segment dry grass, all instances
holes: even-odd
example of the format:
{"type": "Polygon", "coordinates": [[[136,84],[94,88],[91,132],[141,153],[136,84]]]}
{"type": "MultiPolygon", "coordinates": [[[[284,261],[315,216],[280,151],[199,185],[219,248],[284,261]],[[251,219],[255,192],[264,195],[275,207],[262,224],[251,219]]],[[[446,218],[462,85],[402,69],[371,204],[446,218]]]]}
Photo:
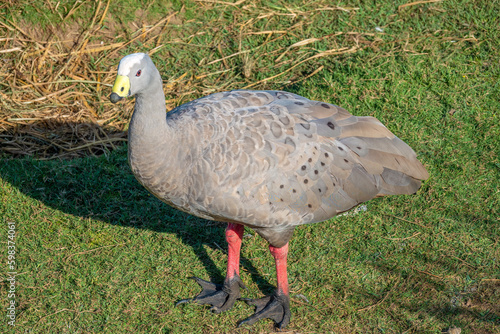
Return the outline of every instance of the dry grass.
{"type": "MultiPolygon", "coordinates": [[[[32,23],[7,21],[1,23],[9,37],[2,39],[2,56],[3,60],[0,64],[0,73],[6,93],[1,93],[2,105],[0,111],[0,127],[2,150],[13,156],[22,156],[29,155],[44,158],[64,157],[69,158],[90,154],[97,155],[115,148],[115,145],[126,140],[125,127],[128,121],[119,115],[119,109],[109,107],[105,97],[115,75],[114,71],[107,70],[117,57],[117,52],[130,43],[112,43],[110,36],[113,32],[103,28],[103,23],[107,15],[110,1],[106,3],[99,1],[89,25],[83,29],[81,25],[66,24],[68,18],[82,3],[77,2],[59,24],[46,27],[40,31],[32,23]]],[[[157,29],[148,29],[134,39],[145,38],[152,31],[157,29]]]]}
{"type": "MultiPolygon", "coordinates": [[[[72,17],[88,4],[77,2],[65,13],[50,1],[46,1],[49,10],[62,18],[55,24],[49,24],[41,29],[37,25],[24,20],[17,22],[8,19],[0,22],[0,28],[6,37],[0,39],[0,77],[2,81],[0,116],[0,136],[1,150],[11,156],[34,156],[41,159],[68,158],[89,155],[99,155],[113,149],[126,139],[126,128],[129,115],[123,113],[123,109],[131,110],[131,100],[126,108],[112,106],[106,99],[114,79],[117,61],[128,48],[147,50],[152,55],[168,45],[199,48],[212,48],[216,45],[217,50],[210,55],[212,59],[202,58],[195,73],[187,70],[177,78],[164,83],[171,107],[187,101],[186,97],[195,97],[217,91],[244,88],[262,87],[269,82],[275,82],[279,79],[318,58],[351,53],[378,42],[366,42],[362,36],[369,35],[352,31],[331,33],[324,36],[304,39],[287,46],[278,43],[282,39],[303,35],[302,31],[320,12],[331,11],[352,12],[359,8],[328,7],[324,6],[307,11],[291,8],[271,7],[265,12],[250,2],[242,7],[242,11],[248,17],[227,28],[235,30],[238,52],[227,54],[228,44],[216,38],[208,45],[198,45],[193,42],[197,37],[213,35],[212,26],[205,29],[190,29],[190,20],[180,20],[179,11],[157,17],[124,23],[109,13],[110,0],[92,3],[90,22],[85,24],[72,17]],[[255,81],[255,57],[265,54],[274,57],[274,68],[279,69],[276,74],[255,81]],[[282,16],[301,19],[288,30],[262,30],[255,25],[282,16]],[[309,46],[315,42],[340,37],[348,41],[347,46],[340,45],[333,39],[334,48],[319,52],[309,46]],[[265,36],[264,42],[255,47],[243,50],[241,45],[255,36],[265,36]],[[217,77],[222,79],[233,76],[235,71],[242,72],[242,80],[212,80],[217,77]],[[173,25],[186,27],[182,35],[168,28],[173,25]],[[239,65],[234,66],[234,58],[239,65]]],[[[219,1],[197,1],[206,11],[218,6],[237,6],[245,1],[230,3],[219,1]]],[[[323,70],[324,66],[319,65],[303,77],[294,77],[280,83],[291,84],[307,79],[323,70]]],[[[134,13],[140,18],[144,11],[134,13]]]]}

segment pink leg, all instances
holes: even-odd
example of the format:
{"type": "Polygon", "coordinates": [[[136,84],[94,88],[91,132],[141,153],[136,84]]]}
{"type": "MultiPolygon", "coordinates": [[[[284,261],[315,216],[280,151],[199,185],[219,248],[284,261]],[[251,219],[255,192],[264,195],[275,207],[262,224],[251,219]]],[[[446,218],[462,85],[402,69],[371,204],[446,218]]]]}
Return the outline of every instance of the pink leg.
{"type": "Polygon", "coordinates": [[[228,223],[225,233],[228,246],[228,253],[227,272],[226,281],[231,280],[234,276],[239,275],[240,253],[244,228],[244,226],[239,224],[233,223],[228,223]]]}
{"type": "Polygon", "coordinates": [[[271,253],[275,260],[277,279],[277,287],[278,293],[281,293],[287,295],[289,294],[287,274],[287,261],[288,247],[288,243],[283,246],[284,247],[278,248],[274,247],[270,245],[269,248],[271,253]]]}
{"type": "Polygon", "coordinates": [[[244,226],[236,223],[229,223],[225,233],[228,246],[228,258],[226,279],[222,285],[209,282],[196,277],[193,277],[202,288],[202,292],[193,298],[180,300],[176,305],[187,303],[193,301],[198,303],[212,305],[211,310],[216,313],[220,313],[229,309],[233,306],[235,302],[240,296],[240,288],[246,288],[239,277],[239,272],[240,252],[244,226]]]}
{"type": "Polygon", "coordinates": [[[269,249],[275,260],[277,279],[277,289],[273,295],[264,297],[259,299],[243,299],[250,305],[255,306],[255,314],[245,319],[239,323],[238,327],[244,324],[251,325],[262,319],[268,318],[274,320],[278,328],[282,329],[286,327],[290,321],[291,315],[289,303],[289,291],[287,275],[287,265],[288,243],[279,248],[270,245],[269,249]]]}

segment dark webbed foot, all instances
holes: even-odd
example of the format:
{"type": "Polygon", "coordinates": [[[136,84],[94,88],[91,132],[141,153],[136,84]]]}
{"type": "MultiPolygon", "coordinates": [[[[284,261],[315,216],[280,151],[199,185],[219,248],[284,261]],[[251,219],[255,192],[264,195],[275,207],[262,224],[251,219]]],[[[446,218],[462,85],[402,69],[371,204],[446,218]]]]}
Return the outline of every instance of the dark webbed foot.
{"type": "Polygon", "coordinates": [[[191,277],[201,286],[202,290],[195,298],[183,299],[176,303],[176,306],[184,303],[188,303],[192,301],[202,305],[207,304],[212,306],[210,310],[215,313],[220,313],[229,310],[240,296],[240,287],[245,289],[247,289],[237,274],[230,279],[225,281],[224,284],[215,284],[196,277],[191,277]]]}
{"type": "Polygon", "coordinates": [[[274,320],[277,328],[282,329],[288,325],[290,321],[291,315],[289,303],[289,296],[283,293],[277,292],[272,295],[257,299],[240,299],[247,302],[247,304],[256,306],[255,312],[253,315],[239,322],[238,327],[244,324],[251,325],[260,320],[268,318],[274,320]]]}

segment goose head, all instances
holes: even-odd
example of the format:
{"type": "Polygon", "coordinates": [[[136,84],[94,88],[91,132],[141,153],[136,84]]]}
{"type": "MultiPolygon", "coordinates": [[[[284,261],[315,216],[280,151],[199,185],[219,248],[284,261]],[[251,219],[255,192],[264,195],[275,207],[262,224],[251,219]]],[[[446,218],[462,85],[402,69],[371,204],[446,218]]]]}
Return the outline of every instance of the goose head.
{"type": "Polygon", "coordinates": [[[144,53],[133,53],[122,58],[119,64],[116,79],[112,89],[112,93],[110,96],[110,100],[112,103],[116,103],[125,97],[138,95],[146,91],[152,86],[155,78],[159,77],[158,71],[149,56],[144,53]]]}

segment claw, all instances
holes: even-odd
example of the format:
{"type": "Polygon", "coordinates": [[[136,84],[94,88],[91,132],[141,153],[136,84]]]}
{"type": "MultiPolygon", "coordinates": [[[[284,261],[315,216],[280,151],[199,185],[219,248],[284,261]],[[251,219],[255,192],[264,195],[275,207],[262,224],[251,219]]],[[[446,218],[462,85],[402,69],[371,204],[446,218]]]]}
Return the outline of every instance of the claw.
{"type": "Polygon", "coordinates": [[[238,322],[238,327],[240,327],[244,324],[251,325],[262,319],[268,318],[274,320],[276,327],[283,329],[290,323],[291,314],[289,304],[289,296],[278,291],[275,294],[258,299],[240,298],[249,305],[255,306],[255,313],[251,316],[238,322]]]}
{"type": "Polygon", "coordinates": [[[225,281],[224,284],[215,284],[196,277],[190,277],[193,279],[199,284],[202,290],[198,295],[193,298],[183,299],[177,302],[175,306],[186,303],[195,302],[202,305],[207,304],[213,306],[209,309],[216,314],[229,310],[240,296],[239,287],[247,289],[237,274],[230,279],[225,281]]]}
{"type": "Polygon", "coordinates": [[[187,299],[183,299],[179,301],[175,304],[175,308],[176,307],[182,304],[186,303],[190,303],[193,299],[194,298],[189,298],[187,299]]]}

